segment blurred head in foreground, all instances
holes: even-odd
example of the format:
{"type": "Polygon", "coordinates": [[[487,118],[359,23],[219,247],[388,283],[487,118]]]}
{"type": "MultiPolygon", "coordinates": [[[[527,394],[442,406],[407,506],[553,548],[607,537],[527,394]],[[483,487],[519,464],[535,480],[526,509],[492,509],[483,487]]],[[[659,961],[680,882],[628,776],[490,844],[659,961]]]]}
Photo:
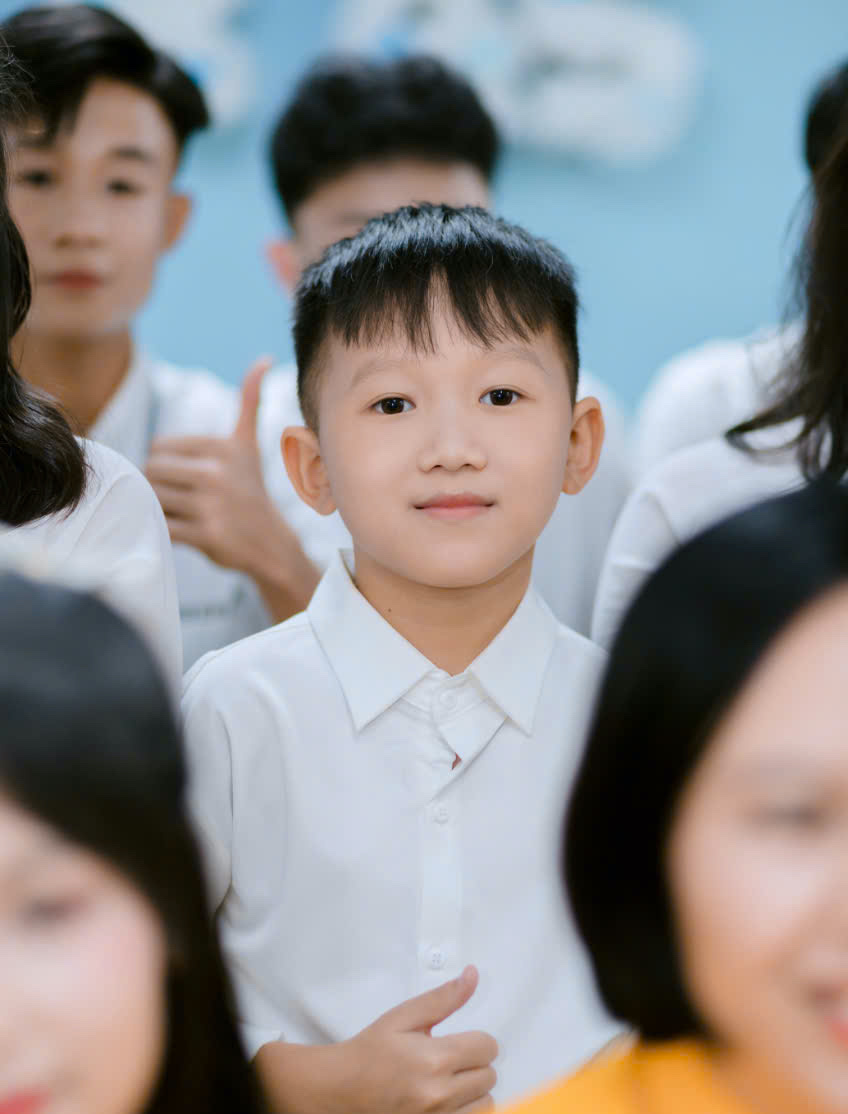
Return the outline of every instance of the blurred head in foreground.
{"type": "Polygon", "coordinates": [[[848,1109],[848,560],[848,493],[826,480],[759,506],[721,523],[683,546],[650,579],[630,610],[616,640],[566,823],[564,863],[569,896],[607,1007],[649,1042],[691,1037],[705,1040],[715,1073],[751,1109],[837,1113],[848,1109]]]}
{"type": "Polygon", "coordinates": [[[36,1114],[119,1114],[258,1111],[261,1105],[231,1017],[226,980],[206,907],[198,858],[184,812],[185,773],[178,733],[165,686],[140,638],[101,602],[87,594],[5,573],[0,576],[0,1055],[0,1108],[36,1114]]]}

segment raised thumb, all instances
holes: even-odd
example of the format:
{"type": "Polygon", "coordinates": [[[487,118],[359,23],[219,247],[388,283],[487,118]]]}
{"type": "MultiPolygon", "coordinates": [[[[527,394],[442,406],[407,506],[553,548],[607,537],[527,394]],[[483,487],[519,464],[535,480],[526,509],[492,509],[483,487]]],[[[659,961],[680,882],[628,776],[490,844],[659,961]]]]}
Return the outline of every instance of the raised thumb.
{"type": "Polygon", "coordinates": [[[257,416],[260,402],[262,382],[266,373],[273,365],[273,358],[269,356],[262,356],[253,363],[246,374],[241,387],[241,395],[240,410],[232,436],[239,440],[256,443],[256,430],[257,416]]]}
{"type": "Polygon", "coordinates": [[[397,1031],[429,1033],[432,1028],[452,1015],[468,1001],[476,989],[479,977],[476,967],[467,966],[459,977],[406,1001],[395,1007],[383,1016],[383,1021],[389,1024],[397,1031]]]}

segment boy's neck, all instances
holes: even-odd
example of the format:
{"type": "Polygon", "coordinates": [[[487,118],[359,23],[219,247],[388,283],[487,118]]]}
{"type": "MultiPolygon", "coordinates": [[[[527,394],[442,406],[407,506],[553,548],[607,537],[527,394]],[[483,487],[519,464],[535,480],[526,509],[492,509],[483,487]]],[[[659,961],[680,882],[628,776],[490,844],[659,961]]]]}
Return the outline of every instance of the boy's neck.
{"type": "Polygon", "coordinates": [[[129,369],[132,356],[132,340],[129,330],[94,338],[82,338],[41,334],[23,327],[15,337],[12,346],[15,366],[25,380],[56,398],[77,434],[86,435],[117,390],[129,369]]]}
{"type": "Polygon", "coordinates": [[[530,581],[533,550],[496,577],[483,584],[465,588],[438,588],[414,582],[393,573],[359,552],[355,552],[355,579],[358,589],[387,622],[436,666],[451,675],[460,674],[487,647],[508,622],[524,596],[530,581]]]}

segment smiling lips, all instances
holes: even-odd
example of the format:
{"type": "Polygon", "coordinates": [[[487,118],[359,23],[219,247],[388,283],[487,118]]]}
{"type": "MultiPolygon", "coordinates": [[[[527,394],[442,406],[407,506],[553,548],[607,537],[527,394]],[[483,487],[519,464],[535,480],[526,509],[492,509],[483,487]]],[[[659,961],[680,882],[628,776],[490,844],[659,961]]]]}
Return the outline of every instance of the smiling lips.
{"type": "Polygon", "coordinates": [[[415,509],[422,511],[432,518],[448,522],[459,521],[478,516],[484,513],[493,506],[493,501],[469,492],[463,492],[454,494],[441,493],[423,502],[415,504],[415,509]]]}
{"type": "Polygon", "coordinates": [[[17,1093],[6,1098],[0,1098],[0,1114],[34,1114],[44,1106],[48,1096],[44,1093],[38,1092],[17,1093]]]}

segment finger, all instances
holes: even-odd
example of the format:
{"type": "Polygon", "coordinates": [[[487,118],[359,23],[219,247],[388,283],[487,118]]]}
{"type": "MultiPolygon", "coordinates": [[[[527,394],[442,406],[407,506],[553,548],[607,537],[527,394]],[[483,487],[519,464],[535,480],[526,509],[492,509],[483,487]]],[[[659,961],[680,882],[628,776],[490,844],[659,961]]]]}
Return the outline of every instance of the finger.
{"type": "Polygon", "coordinates": [[[197,499],[196,494],[186,487],[162,483],[152,483],[153,489],[166,515],[183,519],[192,519],[197,517],[197,499]]]}
{"type": "Polygon", "coordinates": [[[150,459],[163,455],[178,457],[213,457],[222,455],[223,449],[227,438],[196,435],[187,436],[158,437],[151,442],[150,459]]]}
{"type": "Polygon", "coordinates": [[[384,1014],[380,1021],[389,1025],[397,1031],[408,1032],[416,1031],[429,1033],[432,1027],[449,1017],[466,1003],[473,994],[478,982],[478,974],[476,968],[468,965],[458,978],[445,983],[438,987],[406,1001],[384,1014]]]}
{"type": "Polygon", "coordinates": [[[490,1034],[480,1031],[467,1032],[434,1038],[434,1043],[440,1046],[440,1050],[444,1053],[449,1070],[459,1072],[471,1069],[488,1067],[499,1053],[498,1043],[490,1034]]]}
{"type": "Polygon", "coordinates": [[[193,488],[206,484],[216,465],[207,458],[189,458],[163,454],[158,454],[149,458],[145,466],[145,476],[154,487],[158,484],[164,484],[176,487],[193,488]]]}
{"type": "Polygon", "coordinates": [[[497,1074],[494,1068],[488,1066],[458,1073],[453,1078],[449,1091],[451,1109],[459,1109],[477,1102],[487,1097],[497,1082],[497,1074]]]}
{"type": "Polygon", "coordinates": [[[251,444],[256,444],[256,424],[261,395],[261,388],[264,377],[273,364],[273,359],[269,356],[262,356],[254,362],[248,371],[244,379],[241,390],[241,405],[239,415],[232,436],[237,440],[251,444]]]}

